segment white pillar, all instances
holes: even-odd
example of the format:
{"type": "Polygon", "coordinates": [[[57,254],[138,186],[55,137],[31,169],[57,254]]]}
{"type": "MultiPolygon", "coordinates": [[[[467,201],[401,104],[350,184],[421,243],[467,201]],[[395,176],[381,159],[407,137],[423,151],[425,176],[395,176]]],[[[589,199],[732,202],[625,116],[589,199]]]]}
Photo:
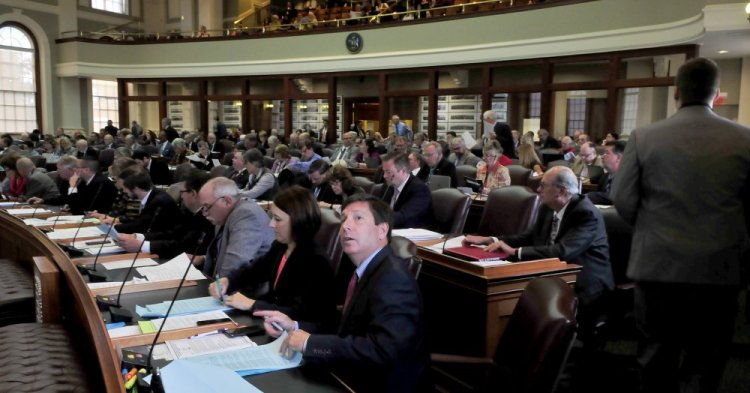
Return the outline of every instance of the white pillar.
{"type": "Polygon", "coordinates": [[[739,103],[738,110],[738,123],[739,123],[745,126],[750,126],[750,57],[744,57],[742,61],[740,83],[739,103]]]}

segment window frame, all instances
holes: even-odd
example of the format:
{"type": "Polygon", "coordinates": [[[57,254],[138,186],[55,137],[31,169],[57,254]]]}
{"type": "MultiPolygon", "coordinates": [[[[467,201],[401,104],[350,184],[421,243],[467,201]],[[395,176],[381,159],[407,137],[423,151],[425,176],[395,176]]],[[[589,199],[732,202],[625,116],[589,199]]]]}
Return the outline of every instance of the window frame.
{"type": "MultiPolygon", "coordinates": [[[[38,40],[31,30],[23,24],[13,21],[8,21],[0,23],[0,28],[10,27],[18,29],[25,33],[30,40],[33,46],[34,70],[34,83],[35,89],[34,93],[36,124],[36,129],[44,131],[45,126],[43,122],[42,111],[41,79],[40,68],[40,49],[38,40]]],[[[25,132],[30,132],[33,130],[19,130],[14,133],[25,132]]]]}

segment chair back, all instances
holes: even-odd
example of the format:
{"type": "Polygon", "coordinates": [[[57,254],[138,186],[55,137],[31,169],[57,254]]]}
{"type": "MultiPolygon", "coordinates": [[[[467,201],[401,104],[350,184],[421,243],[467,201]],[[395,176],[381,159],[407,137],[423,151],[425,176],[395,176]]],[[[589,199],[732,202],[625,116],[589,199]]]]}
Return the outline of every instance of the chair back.
{"type": "Polygon", "coordinates": [[[342,255],[343,249],[339,241],[340,235],[340,230],[341,221],[334,211],[330,209],[321,209],[321,225],[315,236],[315,240],[323,249],[329,257],[334,274],[337,274],[342,255]]]}
{"type": "Polygon", "coordinates": [[[450,188],[451,184],[451,179],[449,176],[437,175],[433,175],[429,177],[428,188],[432,191],[446,188],[450,188]]]}
{"type": "Polygon", "coordinates": [[[177,165],[175,169],[173,179],[176,181],[180,181],[185,180],[185,179],[193,168],[193,166],[189,163],[182,163],[184,164],[177,165]]]}
{"type": "Polygon", "coordinates": [[[353,179],[353,184],[358,187],[359,187],[366,193],[371,193],[371,191],[375,183],[369,179],[365,177],[361,176],[354,176],[353,179]]]}
{"type": "Polygon", "coordinates": [[[222,177],[227,177],[230,168],[224,165],[218,165],[220,166],[215,166],[211,168],[210,173],[211,178],[222,177]]]}
{"type": "Polygon", "coordinates": [[[477,170],[475,166],[467,165],[460,165],[456,167],[456,179],[457,183],[456,187],[466,187],[465,181],[465,177],[475,178],[477,170]]]}
{"type": "Polygon", "coordinates": [[[549,162],[547,166],[549,168],[556,166],[565,166],[570,168],[572,165],[572,163],[568,161],[563,159],[564,160],[557,160],[549,162]]]}
{"type": "Polygon", "coordinates": [[[422,264],[422,259],[417,256],[417,245],[405,237],[397,236],[391,236],[390,246],[394,255],[404,260],[409,270],[413,275],[416,281],[420,273],[422,264]]]}
{"type": "Polygon", "coordinates": [[[527,186],[532,170],[528,168],[518,165],[510,165],[506,167],[508,168],[511,181],[511,185],[527,186]]]}
{"type": "Polygon", "coordinates": [[[479,224],[479,234],[489,236],[495,236],[510,235],[522,232],[533,225],[536,219],[540,203],[538,195],[530,190],[526,187],[510,185],[512,186],[498,188],[491,191],[486,202],[479,224]]]}
{"type": "Polygon", "coordinates": [[[553,392],[574,340],[576,328],[576,315],[578,304],[574,291],[570,286],[558,278],[546,277],[533,279],[524,290],[505,328],[494,356],[495,369],[490,379],[491,391],[518,392],[553,392]]]}
{"type": "Polygon", "coordinates": [[[373,185],[370,190],[370,194],[374,196],[382,199],[384,195],[384,193],[387,187],[385,183],[380,183],[378,184],[373,184],[373,185]]]}
{"type": "Polygon", "coordinates": [[[434,225],[434,230],[443,234],[450,234],[452,237],[462,235],[471,203],[471,197],[453,188],[438,189],[431,192],[432,198],[434,225]]]}

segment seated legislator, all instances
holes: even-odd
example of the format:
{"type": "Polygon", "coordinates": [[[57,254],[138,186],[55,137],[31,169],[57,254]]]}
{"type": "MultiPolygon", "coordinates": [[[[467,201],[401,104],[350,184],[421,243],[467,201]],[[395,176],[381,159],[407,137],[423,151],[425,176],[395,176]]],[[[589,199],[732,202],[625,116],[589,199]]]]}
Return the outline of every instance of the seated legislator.
{"type": "Polygon", "coordinates": [[[364,164],[368,168],[378,168],[381,164],[380,152],[373,139],[371,138],[366,138],[361,141],[359,145],[359,151],[356,155],[354,161],[358,164],[364,164]]]}
{"type": "Polygon", "coordinates": [[[313,150],[313,142],[308,138],[300,141],[300,152],[301,156],[299,160],[295,162],[288,164],[287,168],[298,172],[307,173],[311,165],[316,161],[320,160],[322,157],[313,150]]]}
{"type": "Polygon", "coordinates": [[[330,187],[330,189],[334,196],[331,203],[321,201],[319,202],[320,207],[327,208],[339,208],[347,198],[357,193],[364,193],[364,190],[354,184],[353,177],[350,171],[345,167],[341,165],[333,165],[326,174],[326,178],[330,187]]]}
{"type": "Polygon", "coordinates": [[[278,191],[279,187],[278,182],[272,171],[264,166],[264,157],[260,150],[254,148],[246,151],[242,156],[243,162],[249,176],[246,186],[241,193],[242,197],[258,200],[272,200],[278,191]]]}
{"type": "Polygon", "coordinates": [[[204,141],[200,141],[198,144],[198,152],[192,155],[190,160],[188,161],[198,169],[208,171],[214,166],[212,159],[216,157],[211,153],[210,148],[208,143],[204,141]]]}
{"type": "Polygon", "coordinates": [[[426,184],[411,174],[406,154],[385,155],[383,162],[383,168],[384,180],[388,186],[382,196],[382,200],[389,204],[393,211],[393,229],[410,228],[429,228],[431,224],[432,201],[431,194],[426,184]]]}
{"type": "Polygon", "coordinates": [[[581,265],[583,270],[578,274],[575,286],[576,293],[581,303],[581,320],[583,324],[596,322],[585,318],[598,316],[604,295],[614,288],[614,279],[609,257],[609,246],[602,216],[598,209],[584,196],[578,194],[578,179],[568,167],[557,166],[548,170],[543,176],[538,191],[543,205],[534,226],[523,233],[496,238],[476,236],[467,236],[464,244],[486,244],[489,251],[499,251],[507,253],[516,259],[525,261],[546,258],[557,258],[568,263],[581,265]]]}
{"type": "Polygon", "coordinates": [[[58,190],[58,198],[47,199],[36,197],[30,198],[27,202],[30,204],[41,204],[54,205],[56,206],[65,204],[67,199],[67,194],[69,187],[69,180],[75,172],[76,164],[76,158],[69,155],[61,156],[56,164],[57,170],[53,182],[55,183],[58,190]]]}
{"type": "Polygon", "coordinates": [[[518,156],[520,165],[526,168],[531,169],[534,176],[542,176],[544,172],[541,162],[532,144],[520,144],[518,150],[518,156]]]}
{"type": "Polygon", "coordinates": [[[226,305],[242,310],[278,310],[292,318],[335,327],[336,311],[334,276],[329,259],[322,248],[315,242],[314,238],[321,224],[320,210],[308,189],[297,186],[292,186],[277,195],[271,208],[271,220],[269,225],[273,229],[276,238],[267,254],[250,267],[244,268],[238,273],[237,288],[230,288],[229,281],[226,277],[220,278],[222,293],[218,295],[216,283],[212,283],[209,288],[211,295],[224,301],[226,305]],[[253,299],[251,295],[256,288],[265,282],[269,283],[270,292],[253,299]],[[225,296],[235,290],[239,291],[231,296],[225,296]]]}
{"type": "Polygon", "coordinates": [[[496,140],[489,140],[483,147],[483,160],[477,166],[476,178],[483,181],[483,194],[489,194],[490,191],[497,188],[509,186],[511,181],[509,171],[507,167],[503,165],[499,159],[502,154],[502,148],[496,140]]]}
{"type": "Polygon", "coordinates": [[[589,180],[593,184],[599,184],[600,180],[604,176],[602,158],[597,155],[595,145],[589,141],[581,145],[579,153],[572,165],[571,168],[576,176],[589,180]]]}
{"type": "Polygon", "coordinates": [[[12,153],[10,154],[4,154],[0,160],[0,166],[2,166],[6,173],[6,177],[3,181],[2,190],[3,194],[14,199],[19,199],[26,191],[26,179],[22,177],[17,173],[16,166],[16,162],[21,156],[12,153]]]}
{"type": "Polygon", "coordinates": [[[118,177],[122,182],[124,192],[140,202],[139,215],[134,219],[121,222],[114,227],[120,233],[145,233],[149,230],[159,232],[166,230],[180,224],[179,220],[181,216],[177,205],[170,195],[163,191],[154,188],[151,178],[144,168],[135,166],[123,170],[118,177]]]}
{"type": "Polygon", "coordinates": [[[142,150],[137,150],[133,152],[132,158],[140,163],[149,173],[154,184],[163,185],[168,185],[172,184],[172,175],[166,161],[162,160],[153,160],[150,154],[142,150]]]}
{"type": "Polygon", "coordinates": [[[9,155],[0,160],[0,163],[5,169],[11,188],[15,192],[20,192],[17,198],[22,201],[28,201],[31,203],[37,200],[43,201],[48,200],[53,201],[59,199],[60,195],[60,191],[55,183],[47,174],[42,171],[37,169],[32,161],[26,157],[20,157],[13,155],[9,155]],[[19,188],[14,188],[13,186],[23,185],[19,188]]]}
{"type": "Polygon", "coordinates": [[[326,176],[331,166],[326,160],[319,160],[310,165],[307,174],[310,185],[310,189],[314,197],[317,201],[332,204],[335,199],[335,195],[332,190],[326,176]]]}
{"type": "Polygon", "coordinates": [[[251,265],[261,257],[267,253],[274,239],[273,231],[269,227],[269,219],[267,213],[253,201],[240,196],[240,191],[232,180],[222,177],[218,177],[208,181],[200,190],[199,197],[202,213],[215,227],[214,237],[210,239],[207,251],[202,266],[202,271],[208,276],[212,277],[216,276],[229,278],[230,285],[235,285],[236,274],[247,265],[251,265]]]}
{"type": "Polygon", "coordinates": [[[201,213],[201,207],[198,196],[200,190],[210,179],[210,175],[204,171],[193,168],[187,175],[181,185],[180,194],[181,207],[179,224],[162,231],[151,231],[150,233],[120,234],[119,239],[119,245],[130,252],[137,252],[139,246],[142,253],[153,253],[158,254],[160,258],[170,259],[184,252],[199,255],[205,255],[210,240],[214,235],[214,226],[201,213]],[[204,241],[198,244],[202,236],[204,241]]]}
{"type": "Polygon", "coordinates": [[[625,141],[616,140],[605,142],[605,152],[602,156],[602,161],[607,173],[599,183],[597,191],[590,192],[585,195],[595,204],[600,205],[614,205],[610,193],[615,176],[619,170],[620,162],[626,146],[625,141]]]}
{"type": "MultiPolygon", "coordinates": [[[[439,142],[428,142],[424,149],[424,157],[430,168],[430,176],[435,175],[446,176],[450,178],[450,186],[455,188],[457,184],[455,172],[456,169],[454,164],[448,161],[443,155],[443,149],[439,142]]],[[[429,184],[429,176],[427,182],[429,184]]]]}
{"type": "Polygon", "coordinates": [[[243,155],[242,151],[237,150],[233,152],[232,161],[232,171],[228,177],[235,182],[240,189],[244,189],[247,184],[249,176],[243,159],[243,155]]]}
{"type": "Polygon", "coordinates": [[[410,152],[408,155],[408,159],[410,170],[412,175],[415,176],[424,182],[426,182],[430,174],[430,168],[425,161],[423,156],[416,152],[410,152]]]}
{"type": "Polygon", "coordinates": [[[120,176],[123,171],[129,168],[134,167],[141,168],[141,165],[136,161],[130,158],[124,157],[117,157],[108,170],[108,174],[115,179],[115,185],[118,191],[117,195],[109,212],[103,212],[93,211],[88,213],[89,217],[99,219],[102,223],[110,225],[114,222],[114,217],[118,218],[120,222],[126,222],[136,219],[140,213],[140,201],[124,190],[123,180],[120,176]]]}
{"type": "Polygon", "coordinates": [[[274,152],[274,156],[275,160],[272,166],[272,171],[274,175],[278,176],[280,172],[287,168],[287,166],[296,162],[297,158],[290,155],[289,149],[287,145],[280,144],[275,148],[274,152]]]}
{"type": "Polygon", "coordinates": [[[282,346],[282,353],[288,356],[301,351],[305,364],[324,367],[332,371],[356,392],[412,392],[418,390],[428,363],[422,299],[418,284],[404,262],[392,254],[389,246],[391,227],[391,211],[386,203],[369,194],[356,194],[345,202],[342,214],[341,239],[344,251],[356,267],[348,288],[342,316],[336,330],[319,330],[302,320],[295,321],[279,311],[256,311],[254,315],[266,318],[265,327],[269,335],[276,336],[282,334],[271,326],[273,321],[290,334],[282,346]]]}
{"type": "Polygon", "coordinates": [[[67,202],[66,206],[73,215],[80,215],[90,211],[110,211],[117,193],[115,185],[105,176],[99,172],[99,161],[91,156],[86,158],[77,160],[75,174],[70,177],[69,184],[67,202]]]}
{"type": "Polygon", "coordinates": [[[165,142],[162,144],[169,144],[171,147],[167,150],[172,152],[171,156],[166,155],[162,151],[162,156],[170,159],[169,165],[175,166],[189,162],[187,156],[191,155],[195,153],[187,148],[187,145],[184,139],[180,138],[176,138],[171,142],[165,142]]]}

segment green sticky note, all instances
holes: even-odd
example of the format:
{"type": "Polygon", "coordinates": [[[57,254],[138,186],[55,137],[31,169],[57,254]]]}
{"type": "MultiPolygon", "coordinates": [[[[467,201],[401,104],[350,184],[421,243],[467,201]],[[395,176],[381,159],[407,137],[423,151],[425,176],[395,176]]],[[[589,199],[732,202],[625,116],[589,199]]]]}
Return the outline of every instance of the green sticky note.
{"type": "Polygon", "coordinates": [[[142,333],[145,334],[152,333],[156,333],[157,330],[155,326],[152,321],[138,321],[139,326],[142,333]]]}

